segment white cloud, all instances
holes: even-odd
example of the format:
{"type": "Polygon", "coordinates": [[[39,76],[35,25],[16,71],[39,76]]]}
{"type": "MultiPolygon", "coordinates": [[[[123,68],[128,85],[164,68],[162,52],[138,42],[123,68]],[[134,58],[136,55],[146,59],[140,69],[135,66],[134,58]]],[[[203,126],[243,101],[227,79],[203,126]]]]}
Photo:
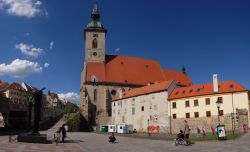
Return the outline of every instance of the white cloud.
{"type": "Polygon", "coordinates": [[[0,64],[0,75],[4,75],[19,78],[23,78],[33,74],[41,73],[43,70],[43,68],[39,66],[40,65],[36,62],[32,62],[27,60],[16,59],[9,64],[2,63],[4,64],[0,64]]]}
{"type": "Polygon", "coordinates": [[[28,33],[25,33],[26,36],[30,36],[30,33],[26,32],[28,33]]]}
{"type": "Polygon", "coordinates": [[[47,14],[47,12],[42,11],[40,8],[42,4],[42,2],[38,0],[0,0],[0,7],[1,5],[3,9],[7,11],[8,14],[18,16],[23,16],[29,18],[30,18],[34,17],[38,15],[47,14]]]}
{"type": "Polygon", "coordinates": [[[79,104],[80,99],[80,95],[76,94],[78,93],[73,92],[69,92],[67,93],[62,93],[58,94],[59,98],[65,101],[68,101],[73,102],[79,104]]]}
{"type": "Polygon", "coordinates": [[[116,53],[120,51],[120,48],[117,48],[113,51],[116,53]]]}
{"type": "Polygon", "coordinates": [[[44,53],[43,49],[39,48],[35,48],[33,45],[29,45],[22,43],[18,44],[15,45],[16,49],[20,50],[22,53],[28,56],[30,56],[36,58],[44,53]]]}
{"type": "Polygon", "coordinates": [[[44,68],[48,68],[50,64],[46,62],[44,65],[44,68]]]}
{"type": "Polygon", "coordinates": [[[54,41],[51,41],[49,45],[49,48],[52,49],[53,49],[54,43],[54,41]]]}

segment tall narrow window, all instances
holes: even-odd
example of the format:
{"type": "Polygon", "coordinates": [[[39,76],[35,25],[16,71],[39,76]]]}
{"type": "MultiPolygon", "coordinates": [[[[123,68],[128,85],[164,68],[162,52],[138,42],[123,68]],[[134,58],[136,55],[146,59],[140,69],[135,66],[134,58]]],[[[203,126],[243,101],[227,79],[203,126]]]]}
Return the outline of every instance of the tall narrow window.
{"type": "Polygon", "coordinates": [[[92,48],[96,49],[98,46],[97,39],[95,38],[92,42],[92,48]]]}
{"type": "Polygon", "coordinates": [[[199,104],[198,105],[198,100],[194,100],[194,106],[198,106],[199,104]]]}
{"type": "Polygon", "coordinates": [[[206,105],[210,105],[210,98],[206,98],[205,101],[206,101],[206,105]]]}
{"type": "Polygon", "coordinates": [[[175,109],[176,107],[176,102],[173,102],[172,104],[172,108],[175,109]]]}
{"type": "Polygon", "coordinates": [[[132,107],[132,115],[135,115],[135,107],[132,107]]]}
{"type": "Polygon", "coordinates": [[[195,112],[194,114],[195,118],[198,118],[199,116],[199,112],[195,112]]]}
{"type": "Polygon", "coordinates": [[[186,102],[185,100],[185,106],[188,107],[190,106],[188,99],[186,102]]]}
{"type": "Polygon", "coordinates": [[[142,106],[141,109],[141,111],[144,111],[144,106],[142,106]]]}
{"type": "Polygon", "coordinates": [[[97,100],[97,89],[94,89],[94,102],[98,101],[97,100]]]}

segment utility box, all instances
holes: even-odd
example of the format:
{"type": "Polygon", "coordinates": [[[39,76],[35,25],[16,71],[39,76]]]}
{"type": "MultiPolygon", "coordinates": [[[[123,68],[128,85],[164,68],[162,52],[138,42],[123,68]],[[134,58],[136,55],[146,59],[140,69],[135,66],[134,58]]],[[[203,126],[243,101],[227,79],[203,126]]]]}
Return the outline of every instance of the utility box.
{"type": "Polygon", "coordinates": [[[100,126],[100,131],[103,132],[108,132],[108,126],[100,126]]]}
{"type": "Polygon", "coordinates": [[[127,134],[132,132],[133,130],[133,126],[131,125],[117,125],[117,131],[118,133],[127,134]]]}
{"type": "Polygon", "coordinates": [[[108,132],[115,133],[117,132],[117,126],[115,125],[108,125],[108,132]]]}

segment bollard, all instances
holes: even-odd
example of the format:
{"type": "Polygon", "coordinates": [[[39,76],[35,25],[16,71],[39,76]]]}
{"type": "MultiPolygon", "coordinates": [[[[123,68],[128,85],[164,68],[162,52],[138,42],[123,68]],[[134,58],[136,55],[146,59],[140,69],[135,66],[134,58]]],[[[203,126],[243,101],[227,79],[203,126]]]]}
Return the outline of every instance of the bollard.
{"type": "Polygon", "coordinates": [[[11,142],[11,138],[12,138],[10,134],[9,136],[9,142],[11,142]]]}

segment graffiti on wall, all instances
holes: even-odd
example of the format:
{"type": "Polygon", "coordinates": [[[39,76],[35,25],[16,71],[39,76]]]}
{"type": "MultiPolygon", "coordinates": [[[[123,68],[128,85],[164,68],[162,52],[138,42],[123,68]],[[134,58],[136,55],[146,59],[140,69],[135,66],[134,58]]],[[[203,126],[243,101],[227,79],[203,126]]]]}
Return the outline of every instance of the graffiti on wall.
{"type": "Polygon", "coordinates": [[[169,130],[170,129],[166,126],[160,126],[156,125],[158,126],[151,125],[153,126],[148,126],[147,129],[149,132],[157,133],[162,132],[168,132],[169,130]]]}

